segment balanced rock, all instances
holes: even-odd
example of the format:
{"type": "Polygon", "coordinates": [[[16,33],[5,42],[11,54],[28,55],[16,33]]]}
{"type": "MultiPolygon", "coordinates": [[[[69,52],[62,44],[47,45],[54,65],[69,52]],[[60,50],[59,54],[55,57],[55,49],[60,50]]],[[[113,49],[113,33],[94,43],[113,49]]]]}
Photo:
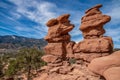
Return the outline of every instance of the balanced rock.
{"type": "Polygon", "coordinates": [[[85,12],[85,16],[83,16],[81,22],[80,29],[82,32],[84,39],[78,43],[74,45],[73,49],[75,56],[75,58],[79,60],[80,59],[84,60],[85,61],[89,62],[95,58],[96,58],[108,55],[111,53],[112,53],[113,49],[113,42],[111,37],[104,36],[102,35],[106,32],[105,31],[103,27],[103,25],[110,21],[111,17],[110,19],[110,16],[106,15],[103,15],[101,11],[98,9],[103,6],[100,4],[97,5],[89,9],[85,12]]]}
{"type": "Polygon", "coordinates": [[[100,5],[97,5],[89,9],[85,12],[85,16],[82,17],[80,29],[83,33],[84,38],[88,38],[90,36],[95,36],[99,37],[103,35],[105,32],[104,28],[103,30],[103,25],[108,22],[109,22],[111,18],[109,18],[111,17],[107,15],[103,15],[101,11],[98,9],[103,6],[99,4],[100,5]]]}
{"type": "Polygon", "coordinates": [[[47,54],[42,57],[43,61],[47,62],[48,63],[47,66],[56,67],[64,65],[67,65],[63,63],[65,62],[63,61],[67,60],[68,57],[73,57],[73,45],[76,43],[72,41],[70,41],[71,35],[70,37],[69,33],[74,27],[74,25],[70,23],[69,18],[70,15],[69,14],[66,14],[62,15],[56,18],[54,18],[48,21],[46,24],[48,27],[48,33],[44,39],[49,43],[44,47],[44,49],[45,53],[47,54]],[[68,53],[70,54],[67,54],[68,53]]]}
{"type": "Polygon", "coordinates": [[[74,27],[74,25],[70,23],[70,21],[68,19],[70,15],[69,14],[65,14],[58,17],[59,18],[49,20],[46,25],[49,27],[47,36],[43,39],[47,40],[49,42],[57,42],[66,41],[70,41],[70,35],[67,33],[70,32],[74,27]]]}
{"type": "Polygon", "coordinates": [[[102,12],[98,9],[103,6],[100,4],[97,5],[85,11],[87,17],[88,16],[96,14],[101,14],[102,12]]]}
{"type": "Polygon", "coordinates": [[[112,53],[113,51],[113,43],[112,38],[107,36],[103,36],[105,32],[104,27],[103,27],[106,23],[110,21],[111,17],[107,15],[103,15],[101,11],[98,9],[102,7],[101,3],[87,10],[81,20],[81,24],[80,29],[82,32],[84,39],[78,43],[77,44],[73,41],[71,41],[71,37],[69,34],[69,33],[74,27],[74,25],[70,23],[69,18],[70,15],[69,14],[65,14],[53,19],[49,20],[46,24],[48,27],[48,33],[44,39],[48,42],[44,49],[45,53],[46,53],[42,58],[43,61],[47,62],[47,65],[43,67],[42,67],[39,77],[33,80],[119,80],[120,78],[120,51],[119,51],[112,53]]]}

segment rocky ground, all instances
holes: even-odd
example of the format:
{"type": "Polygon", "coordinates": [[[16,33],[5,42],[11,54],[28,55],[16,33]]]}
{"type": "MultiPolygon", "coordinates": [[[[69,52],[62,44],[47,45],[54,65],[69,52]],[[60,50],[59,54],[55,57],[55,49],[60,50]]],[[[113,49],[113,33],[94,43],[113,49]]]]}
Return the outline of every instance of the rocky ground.
{"type": "Polygon", "coordinates": [[[68,66],[63,66],[55,67],[51,68],[47,66],[44,66],[40,71],[36,78],[33,80],[106,80],[99,75],[95,74],[88,70],[87,66],[88,65],[84,63],[84,65],[82,64],[83,65],[79,64],[73,64],[70,66],[66,65],[68,66]]]}

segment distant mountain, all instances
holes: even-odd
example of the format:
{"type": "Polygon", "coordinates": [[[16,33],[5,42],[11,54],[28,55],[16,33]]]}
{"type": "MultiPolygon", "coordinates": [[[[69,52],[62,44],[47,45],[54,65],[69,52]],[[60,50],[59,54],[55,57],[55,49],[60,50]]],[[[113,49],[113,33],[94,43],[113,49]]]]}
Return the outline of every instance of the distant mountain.
{"type": "Polygon", "coordinates": [[[40,49],[41,49],[48,43],[43,39],[37,39],[24,37],[20,36],[11,35],[7,35],[5,36],[0,36],[0,49],[18,49],[26,47],[29,48],[36,47],[40,49]]]}

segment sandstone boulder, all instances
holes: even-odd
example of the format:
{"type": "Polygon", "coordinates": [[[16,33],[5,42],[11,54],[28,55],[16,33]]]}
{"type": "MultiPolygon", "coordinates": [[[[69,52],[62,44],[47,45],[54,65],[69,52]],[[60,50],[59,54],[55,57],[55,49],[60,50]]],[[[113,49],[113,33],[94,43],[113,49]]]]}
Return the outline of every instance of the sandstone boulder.
{"type": "Polygon", "coordinates": [[[110,67],[112,68],[107,68],[109,69],[105,70],[103,74],[106,79],[107,80],[120,80],[120,67],[110,67]]]}
{"type": "Polygon", "coordinates": [[[112,51],[113,45],[112,41],[110,37],[101,37],[103,38],[91,39],[86,39],[80,42],[73,47],[74,52],[76,53],[80,52],[89,53],[108,53],[106,52],[110,53],[112,51]]]}
{"type": "Polygon", "coordinates": [[[115,67],[119,67],[120,65],[120,51],[117,51],[108,56],[97,58],[92,60],[88,67],[90,70],[98,74],[103,75],[104,71],[105,71],[110,68],[115,67]]]}
{"type": "Polygon", "coordinates": [[[48,43],[47,47],[46,45],[44,49],[46,54],[50,54],[58,56],[61,56],[65,54],[65,50],[64,43],[61,42],[57,43],[48,43]]]}

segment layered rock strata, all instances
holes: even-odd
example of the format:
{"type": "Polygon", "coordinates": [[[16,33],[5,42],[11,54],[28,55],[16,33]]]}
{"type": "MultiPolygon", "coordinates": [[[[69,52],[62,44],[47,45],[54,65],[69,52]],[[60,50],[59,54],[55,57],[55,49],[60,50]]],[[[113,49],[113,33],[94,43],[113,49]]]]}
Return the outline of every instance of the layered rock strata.
{"type": "Polygon", "coordinates": [[[48,33],[46,37],[44,38],[47,42],[48,40],[48,44],[49,45],[45,46],[44,50],[46,54],[47,55],[45,55],[41,58],[46,62],[47,62],[49,66],[55,67],[64,65],[64,64],[63,60],[64,62],[67,58],[67,56],[72,56],[73,52],[72,47],[75,43],[75,42],[70,41],[70,37],[71,38],[68,32],[70,32],[74,27],[74,25],[70,23],[69,19],[68,21],[70,15],[69,14],[66,14],[62,15],[57,18],[49,20],[46,25],[48,26],[48,33]],[[66,54],[69,52],[70,55],[66,54]]]}
{"type": "Polygon", "coordinates": [[[89,62],[93,59],[98,57],[102,57],[103,56],[108,55],[112,52],[113,48],[113,43],[111,37],[104,36],[102,35],[106,32],[105,31],[103,27],[106,23],[110,21],[111,17],[110,19],[110,16],[106,15],[103,15],[101,11],[98,9],[103,6],[100,4],[98,5],[97,5],[89,9],[85,12],[85,16],[82,17],[80,29],[82,32],[84,39],[85,40],[81,41],[73,47],[75,55],[75,58],[78,59],[82,59],[88,62],[89,62]]]}

